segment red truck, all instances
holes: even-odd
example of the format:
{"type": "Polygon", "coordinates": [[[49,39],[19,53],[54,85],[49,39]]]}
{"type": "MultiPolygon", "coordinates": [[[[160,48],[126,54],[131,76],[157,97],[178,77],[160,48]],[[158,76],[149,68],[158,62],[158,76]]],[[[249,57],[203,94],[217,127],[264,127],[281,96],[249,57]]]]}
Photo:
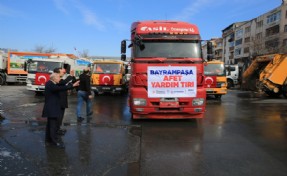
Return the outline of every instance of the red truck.
{"type": "MultiPolygon", "coordinates": [[[[133,119],[176,119],[203,118],[206,104],[206,91],[204,87],[204,61],[202,57],[201,37],[197,26],[189,23],[177,21],[141,21],[132,23],[131,30],[131,42],[128,47],[131,48],[131,75],[129,85],[129,103],[131,115],[133,119]]],[[[126,62],[126,50],[127,40],[121,41],[121,59],[126,62]]]]}

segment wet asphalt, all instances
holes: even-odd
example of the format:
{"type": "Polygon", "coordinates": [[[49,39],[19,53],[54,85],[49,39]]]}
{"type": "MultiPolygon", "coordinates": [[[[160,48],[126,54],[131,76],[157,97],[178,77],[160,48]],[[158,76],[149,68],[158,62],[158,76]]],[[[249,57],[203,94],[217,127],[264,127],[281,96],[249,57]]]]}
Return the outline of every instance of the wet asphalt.
{"type": "Polygon", "coordinates": [[[127,96],[117,95],[104,95],[96,96],[93,103],[94,114],[91,121],[78,124],[75,117],[76,97],[73,93],[69,98],[69,108],[65,110],[64,127],[68,131],[62,139],[66,146],[64,150],[45,145],[44,139],[45,127],[45,119],[41,118],[41,114],[44,98],[26,90],[24,86],[0,86],[0,110],[4,111],[0,118],[0,175],[59,175],[76,176],[80,175],[87,176],[99,175],[112,176],[172,176],[209,175],[214,176],[271,175],[282,176],[287,174],[287,99],[282,98],[270,98],[258,93],[236,90],[229,90],[228,94],[222,97],[222,101],[209,97],[207,103],[207,110],[204,119],[182,120],[131,120],[127,103],[127,96]]]}

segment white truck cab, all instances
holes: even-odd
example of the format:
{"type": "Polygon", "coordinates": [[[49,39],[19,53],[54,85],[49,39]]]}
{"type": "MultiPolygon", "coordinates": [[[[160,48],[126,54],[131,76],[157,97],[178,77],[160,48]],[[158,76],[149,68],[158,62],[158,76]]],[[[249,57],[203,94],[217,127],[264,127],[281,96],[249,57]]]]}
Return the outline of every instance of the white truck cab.
{"type": "Polygon", "coordinates": [[[227,84],[227,88],[230,88],[236,86],[239,82],[239,66],[237,65],[225,65],[226,70],[227,84]]]}

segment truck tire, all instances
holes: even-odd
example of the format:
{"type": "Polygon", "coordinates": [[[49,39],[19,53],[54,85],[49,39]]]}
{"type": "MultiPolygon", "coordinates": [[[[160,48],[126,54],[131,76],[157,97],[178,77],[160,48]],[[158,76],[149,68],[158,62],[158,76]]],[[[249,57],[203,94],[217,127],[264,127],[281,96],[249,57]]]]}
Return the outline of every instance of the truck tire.
{"type": "Polygon", "coordinates": [[[282,86],[282,94],[286,99],[287,97],[287,85],[283,85],[285,86],[282,86]]]}
{"type": "Polygon", "coordinates": [[[227,88],[229,89],[234,86],[233,83],[233,81],[229,79],[227,81],[227,88]]]}
{"type": "Polygon", "coordinates": [[[4,75],[0,74],[0,85],[4,85],[5,84],[5,80],[4,75]]]}
{"type": "Polygon", "coordinates": [[[280,97],[281,93],[282,93],[281,90],[277,93],[276,93],[272,91],[266,90],[268,91],[265,91],[266,94],[271,97],[276,98],[280,97]]]}
{"type": "Polygon", "coordinates": [[[221,100],[222,95],[214,95],[216,99],[221,100]]]}

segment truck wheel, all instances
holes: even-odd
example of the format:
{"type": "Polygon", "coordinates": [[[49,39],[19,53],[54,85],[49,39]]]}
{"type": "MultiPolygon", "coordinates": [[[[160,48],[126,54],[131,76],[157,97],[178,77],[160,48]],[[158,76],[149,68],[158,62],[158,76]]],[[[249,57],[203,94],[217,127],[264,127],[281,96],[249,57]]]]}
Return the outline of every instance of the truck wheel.
{"type": "Polygon", "coordinates": [[[287,85],[284,85],[282,88],[282,93],[285,98],[287,98],[287,85]]]}
{"type": "Polygon", "coordinates": [[[215,98],[220,100],[221,99],[221,95],[215,95],[215,98]]]}
{"type": "Polygon", "coordinates": [[[35,91],[35,96],[41,96],[45,93],[44,92],[40,91],[35,91]]]}
{"type": "Polygon", "coordinates": [[[5,84],[5,80],[3,76],[4,75],[0,75],[0,85],[4,85],[5,84]]]}
{"type": "Polygon", "coordinates": [[[280,97],[280,96],[282,92],[280,91],[277,93],[276,93],[272,91],[265,91],[265,92],[268,96],[276,98],[280,97]]]}
{"type": "Polygon", "coordinates": [[[232,80],[227,80],[227,87],[228,89],[232,87],[233,87],[233,83],[232,80]]]}

